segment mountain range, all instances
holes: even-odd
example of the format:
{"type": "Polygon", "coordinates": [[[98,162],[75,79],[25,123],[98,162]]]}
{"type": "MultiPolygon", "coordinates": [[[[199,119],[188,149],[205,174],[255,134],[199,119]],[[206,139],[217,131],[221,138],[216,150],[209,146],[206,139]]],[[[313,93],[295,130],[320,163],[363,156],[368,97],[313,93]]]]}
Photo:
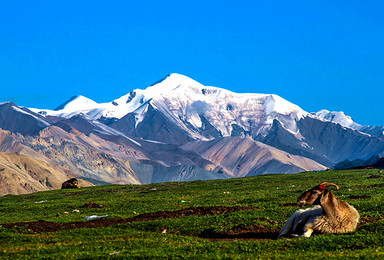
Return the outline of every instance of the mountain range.
{"type": "Polygon", "coordinates": [[[83,185],[116,184],[140,184],[170,181],[202,180],[222,178],[241,177],[270,173],[292,173],[321,170],[334,167],[337,163],[347,160],[367,160],[373,156],[380,157],[384,155],[384,126],[361,126],[342,112],[332,112],[324,110],[314,113],[306,112],[296,105],[274,94],[236,93],[217,87],[205,86],[188,77],[173,73],[144,89],[135,89],[123,96],[107,103],[98,103],[83,96],[74,96],[54,110],[21,107],[11,102],[0,103],[0,151],[9,159],[0,159],[0,194],[23,193],[44,189],[58,189],[61,181],[71,177],[77,177],[83,181],[83,185]],[[47,173],[57,169],[55,180],[46,185],[47,176],[39,176],[32,188],[22,188],[31,183],[28,164],[37,165],[47,173]],[[9,153],[31,158],[26,167],[21,167],[18,159],[9,157],[9,153]],[[17,177],[18,181],[9,186],[10,179],[17,177]]]}

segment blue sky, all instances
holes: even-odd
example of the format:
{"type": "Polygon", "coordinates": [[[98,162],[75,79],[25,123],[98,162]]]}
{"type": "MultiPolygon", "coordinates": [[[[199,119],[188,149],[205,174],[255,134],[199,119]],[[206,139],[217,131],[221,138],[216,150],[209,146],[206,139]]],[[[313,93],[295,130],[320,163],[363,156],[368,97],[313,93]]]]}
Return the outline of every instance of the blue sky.
{"type": "Polygon", "coordinates": [[[142,89],[172,72],[181,73],[194,79],[205,85],[217,86],[241,93],[271,93],[279,95],[309,112],[325,109],[336,111],[343,111],[360,124],[384,125],[384,17],[384,1],[330,0],[275,1],[271,0],[195,1],[70,1],[12,1],[0,0],[0,102],[13,101],[21,106],[53,109],[72,96],[81,94],[98,102],[109,102],[137,88],[142,89]]]}

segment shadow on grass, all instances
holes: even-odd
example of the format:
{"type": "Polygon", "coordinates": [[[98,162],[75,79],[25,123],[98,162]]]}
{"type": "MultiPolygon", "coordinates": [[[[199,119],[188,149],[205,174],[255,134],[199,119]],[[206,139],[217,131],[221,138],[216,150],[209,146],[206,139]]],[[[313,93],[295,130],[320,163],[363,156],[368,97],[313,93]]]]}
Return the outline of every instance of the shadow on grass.
{"type": "Polygon", "coordinates": [[[279,234],[279,230],[273,230],[266,228],[262,229],[264,230],[259,229],[255,231],[241,231],[234,233],[225,233],[217,232],[213,229],[208,229],[203,231],[199,236],[200,238],[204,238],[217,241],[218,240],[256,240],[277,239],[279,234]]]}

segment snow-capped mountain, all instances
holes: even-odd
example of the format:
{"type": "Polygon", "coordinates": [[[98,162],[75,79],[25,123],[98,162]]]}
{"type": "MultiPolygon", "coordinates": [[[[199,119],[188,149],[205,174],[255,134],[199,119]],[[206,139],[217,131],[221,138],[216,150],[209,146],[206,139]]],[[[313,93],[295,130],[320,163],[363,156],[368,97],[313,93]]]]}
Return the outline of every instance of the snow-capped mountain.
{"type": "Polygon", "coordinates": [[[93,120],[97,120],[108,126],[117,130],[127,136],[177,145],[181,145],[196,140],[208,141],[220,137],[236,136],[245,137],[249,136],[253,139],[295,155],[305,156],[329,167],[344,159],[365,159],[384,150],[383,140],[362,132],[363,129],[372,130],[356,123],[342,112],[331,112],[324,110],[312,114],[305,111],[298,106],[274,94],[236,93],[216,87],[205,86],[188,77],[179,74],[173,73],[145,89],[136,89],[113,101],[99,104],[81,96],[72,99],[53,111],[33,109],[33,111],[44,115],[57,116],[69,118],[75,115],[83,114],[93,120]]]}
{"type": "Polygon", "coordinates": [[[340,124],[346,127],[348,127],[370,135],[378,137],[382,139],[384,138],[384,126],[371,126],[361,125],[355,122],[352,118],[341,111],[339,112],[335,111],[321,110],[313,114],[312,112],[312,114],[321,119],[332,122],[340,124]]]}
{"type": "Polygon", "coordinates": [[[76,96],[74,96],[66,102],[61,105],[57,108],[56,107],[55,111],[65,110],[68,114],[73,112],[77,113],[80,111],[86,111],[90,109],[92,109],[97,106],[96,102],[90,99],[80,95],[76,96]]]}
{"type": "Polygon", "coordinates": [[[203,85],[188,77],[173,73],[145,89],[136,89],[121,97],[106,103],[98,103],[83,96],[75,96],[61,105],[55,110],[24,108],[9,102],[0,105],[0,151],[15,152],[43,160],[60,168],[72,176],[83,178],[94,183],[145,183],[165,181],[238,177],[269,173],[292,173],[309,170],[321,170],[346,160],[366,160],[374,156],[384,154],[384,126],[371,127],[359,125],[342,112],[331,112],[324,110],[314,113],[310,113],[275,94],[235,93],[221,88],[203,85]]]}
{"type": "Polygon", "coordinates": [[[295,121],[309,114],[299,107],[276,95],[270,94],[239,94],[221,88],[205,86],[185,76],[174,73],[143,90],[137,89],[111,102],[99,104],[87,98],[80,96],[72,98],[55,110],[49,110],[31,109],[43,115],[58,116],[68,118],[80,113],[85,114],[93,119],[120,119],[130,114],[136,127],[143,121],[146,113],[151,109],[159,111],[173,124],[177,125],[194,139],[210,140],[215,137],[202,131],[207,122],[217,131],[217,136],[230,136],[238,131],[255,136],[262,133],[272,125],[274,119],[278,119],[286,129],[292,132],[297,132],[295,121]]]}
{"type": "Polygon", "coordinates": [[[315,113],[311,113],[318,117],[318,118],[337,123],[342,125],[356,130],[360,130],[362,126],[356,123],[351,117],[346,115],[345,113],[341,111],[339,112],[335,111],[331,111],[323,109],[315,113]]]}

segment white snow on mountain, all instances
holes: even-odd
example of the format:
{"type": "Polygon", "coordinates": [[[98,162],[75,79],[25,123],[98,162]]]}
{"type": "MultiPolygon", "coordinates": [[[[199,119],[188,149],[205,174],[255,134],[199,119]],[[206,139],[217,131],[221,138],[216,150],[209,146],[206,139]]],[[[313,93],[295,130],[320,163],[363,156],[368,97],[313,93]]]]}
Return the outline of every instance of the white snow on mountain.
{"type": "Polygon", "coordinates": [[[384,135],[384,126],[375,126],[361,125],[355,122],[352,118],[341,111],[339,112],[335,111],[321,110],[315,113],[311,114],[322,120],[328,121],[340,124],[341,125],[361,132],[362,133],[372,136],[378,137],[383,139],[384,135]]]}
{"type": "Polygon", "coordinates": [[[362,126],[353,121],[353,119],[349,116],[347,116],[344,112],[340,111],[341,112],[333,111],[329,111],[324,109],[312,114],[319,118],[324,120],[333,122],[338,123],[346,127],[348,127],[357,130],[361,130],[362,126]]]}
{"type": "Polygon", "coordinates": [[[232,131],[232,123],[240,126],[247,132],[252,124],[260,125],[260,131],[271,125],[274,119],[279,120],[288,130],[296,132],[296,127],[293,123],[292,119],[299,119],[308,113],[297,106],[276,95],[266,94],[240,93],[235,93],[221,88],[205,86],[185,76],[178,74],[172,74],[161,82],[144,90],[142,95],[151,97],[151,103],[158,109],[169,116],[173,121],[179,125],[185,120],[196,128],[202,127],[201,116],[204,116],[214,127],[220,131],[223,136],[230,136],[232,131]]]}
{"type": "Polygon", "coordinates": [[[69,101],[60,106],[61,107],[55,110],[59,110],[74,111],[81,110],[86,110],[94,108],[97,104],[96,102],[92,100],[81,95],[73,97],[69,100],[69,101]]]}
{"type": "Polygon", "coordinates": [[[83,113],[86,114],[90,111],[96,109],[99,105],[94,101],[81,95],[79,95],[71,98],[63,104],[58,107],[58,108],[54,110],[44,109],[28,108],[32,111],[39,114],[44,115],[56,116],[69,118],[77,114],[83,113]]]}
{"type": "MultiPolygon", "coordinates": [[[[269,94],[237,93],[215,87],[205,86],[186,76],[176,73],[172,73],[162,80],[143,90],[137,89],[109,103],[97,103],[80,95],[65,103],[56,110],[38,109],[32,110],[41,114],[69,118],[74,115],[82,113],[94,119],[98,119],[102,117],[119,119],[129,113],[135,113],[136,125],[141,122],[149,104],[159,110],[173,122],[190,132],[186,122],[197,129],[203,126],[202,117],[206,118],[224,136],[231,136],[232,124],[240,125],[247,132],[252,124],[260,125],[260,132],[269,127],[275,119],[279,120],[286,129],[292,132],[296,132],[295,120],[309,114],[299,107],[276,95],[269,94]]],[[[195,137],[203,138],[194,132],[190,134],[195,137]]]]}
{"type": "Polygon", "coordinates": [[[20,108],[16,106],[12,106],[12,109],[18,112],[34,118],[43,126],[49,126],[50,124],[44,120],[43,120],[40,118],[32,114],[27,112],[20,108]]]}

